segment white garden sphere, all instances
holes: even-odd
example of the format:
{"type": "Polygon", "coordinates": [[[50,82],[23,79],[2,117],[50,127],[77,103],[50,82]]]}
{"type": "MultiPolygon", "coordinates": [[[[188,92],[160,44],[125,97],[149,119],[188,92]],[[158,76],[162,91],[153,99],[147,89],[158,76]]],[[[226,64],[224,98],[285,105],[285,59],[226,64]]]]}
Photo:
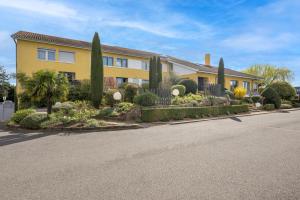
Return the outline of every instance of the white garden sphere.
{"type": "Polygon", "coordinates": [[[178,89],[174,89],[172,92],[172,95],[177,96],[178,96],[180,92],[179,91],[178,89]]]}
{"type": "Polygon", "coordinates": [[[115,92],[113,95],[113,99],[117,101],[121,100],[122,96],[120,92],[115,92]]]}

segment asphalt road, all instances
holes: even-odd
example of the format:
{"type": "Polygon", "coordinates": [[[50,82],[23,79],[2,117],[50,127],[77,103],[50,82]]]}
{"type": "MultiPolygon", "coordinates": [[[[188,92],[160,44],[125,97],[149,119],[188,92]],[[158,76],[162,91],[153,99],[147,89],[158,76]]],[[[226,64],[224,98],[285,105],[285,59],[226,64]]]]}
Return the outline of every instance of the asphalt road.
{"type": "Polygon", "coordinates": [[[8,133],[3,130],[0,134],[0,175],[0,200],[49,200],[73,200],[120,199],[137,200],[151,199],[155,200],[164,199],[227,199],[232,200],[239,199],[243,200],[250,199],[274,200],[278,199],[291,200],[300,199],[300,111],[289,112],[202,122],[178,125],[169,125],[157,126],[145,129],[92,133],[66,136],[56,135],[23,138],[17,133],[8,133]],[[15,141],[13,136],[22,138],[15,141]]]}

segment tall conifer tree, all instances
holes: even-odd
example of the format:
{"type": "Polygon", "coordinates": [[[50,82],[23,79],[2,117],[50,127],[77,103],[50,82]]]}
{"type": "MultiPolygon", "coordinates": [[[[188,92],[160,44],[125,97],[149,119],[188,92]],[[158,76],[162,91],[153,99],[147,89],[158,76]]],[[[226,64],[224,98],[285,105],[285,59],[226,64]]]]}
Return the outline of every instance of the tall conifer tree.
{"type": "Polygon", "coordinates": [[[223,58],[220,58],[218,70],[218,85],[219,83],[221,87],[221,91],[222,95],[224,95],[225,89],[225,77],[224,73],[225,75],[224,69],[225,71],[224,67],[224,63],[223,58]]]}
{"type": "Polygon", "coordinates": [[[91,100],[94,107],[97,108],[100,106],[103,94],[103,63],[101,47],[99,36],[97,32],[94,35],[92,43],[91,60],[91,100]]]}

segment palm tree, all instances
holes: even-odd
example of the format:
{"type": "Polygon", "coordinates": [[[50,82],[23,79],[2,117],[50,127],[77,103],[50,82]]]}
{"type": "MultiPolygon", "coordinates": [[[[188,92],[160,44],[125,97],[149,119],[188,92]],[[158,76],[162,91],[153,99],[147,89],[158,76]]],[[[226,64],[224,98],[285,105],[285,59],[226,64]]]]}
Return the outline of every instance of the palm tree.
{"type": "Polygon", "coordinates": [[[63,74],[59,74],[53,71],[45,70],[41,70],[32,74],[32,77],[29,77],[24,74],[17,74],[17,78],[25,92],[29,94],[30,94],[31,98],[35,100],[37,100],[46,99],[47,109],[47,113],[51,115],[52,109],[52,105],[58,100],[62,101],[66,99],[68,92],[68,86],[69,84],[67,79],[63,74]]]}

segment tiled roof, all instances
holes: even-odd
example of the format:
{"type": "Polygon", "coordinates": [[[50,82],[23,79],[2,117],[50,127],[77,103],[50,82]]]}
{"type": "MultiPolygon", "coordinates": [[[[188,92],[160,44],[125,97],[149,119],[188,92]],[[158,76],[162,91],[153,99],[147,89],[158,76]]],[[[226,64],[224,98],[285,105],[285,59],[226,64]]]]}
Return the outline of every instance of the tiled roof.
{"type": "MultiPolygon", "coordinates": [[[[210,66],[206,65],[193,63],[185,60],[179,59],[174,57],[168,56],[168,60],[172,62],[172,61],[179,64],[192,68],[200,72],[204,72],[214,74],[218,74],[218,68],[214,66],[210,66]]],[[[225,69],[225,75],[229,76],[242,77],[252,79],[261,79],[261,77],[259,77],[252,75],[244,73],[226,68],[225,69]]]]}
{"type": "MultiPolygon", "coordinates": [[[[21,31],[19,31],[12,35],[12,38],[16,39],[25,40],[35,41],[40,42],[54,44],[73,47],[79,48],[90,49],[91,47],[91,43],[83,41],[64,38],[53,36],[48,35],[29,32],[21,31]]],[[[105,45],[101,45],[102,47],[103,52],[112,53],[118,54],[135,56],[148,58],[154,56],[158,56],[158,54],[150,52],[131,49],[121,47],[105,45]]]]}
{"type": "MultiPolygon", "coordinates": [[[[133,56],[138,57],[149,58],[153,56],[161,56],[162,60],[166,60],[187,66],[194,69],[198,71],[209,73],[217,74],[218,69],[216,67],[199,64],[194,63],[184,60],[169,56],[163,56],[159,54],[151,52],[131,49],[116,46],[102,45],[101,44],[103,52],[110,53],[125,55],[133,56]]],[[[87,49],[91,49],[91,43],[83,41],[64,38],[53,36],[42,34],[23,31],[15,32],[11,37],[14,39],[26,40],[39,42],[59,45],[87,49]]],[[[236,71],[229,69],[225,69],[225,74],[229,76],[234,76],[247,78],[254,79],[260,79],[260,77],[255,76],[236,71]]]]}

